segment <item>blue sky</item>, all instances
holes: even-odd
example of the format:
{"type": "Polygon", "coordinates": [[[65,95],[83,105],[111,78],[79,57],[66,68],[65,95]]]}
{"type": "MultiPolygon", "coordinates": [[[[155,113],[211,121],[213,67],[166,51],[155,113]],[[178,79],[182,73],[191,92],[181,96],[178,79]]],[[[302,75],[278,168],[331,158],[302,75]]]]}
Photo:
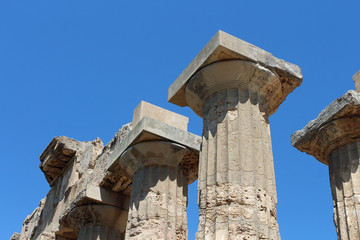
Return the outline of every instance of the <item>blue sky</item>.
{"type": "MultiPolygon", "coordinates": [[[[0,239],[9,239],[13,232],[20,232],[23,220],[38,206],[40,200],[47,195],[49,187],[39,167],[39,156],[53,137],[62,135],[89,142],[99,136],[106,145],[121,126],[131,121],[134,108],[143,100],[189,117],[189,131],[201,135],[203,121],[188,108],[182,108],[167,102],[168,88],[177,77],[219,29],[231,34],[270,52],[275,56],[300,66],[304,76],[303,84],[291,94],[270,119],[278,197],[278,220],[282,239],[299,240],[322,240],[337,239],[332,217],[333,211],[327,168],[312,157],[300,152],[291,146],[290,135],[316,117],[324,107],[350,89],[354,89],[352,77],[360,68],[360,2],[356,0],[350,1],[239,1],[91,1],[49,1],[1,0],[0,7],[0,144],[2,171],[0,181],[2,190],[0,201],[0,239]]],[[[193,239],[197,228],[196,184],[189,187],[188,223],[189,227],[189,239],[193,239]]]]}

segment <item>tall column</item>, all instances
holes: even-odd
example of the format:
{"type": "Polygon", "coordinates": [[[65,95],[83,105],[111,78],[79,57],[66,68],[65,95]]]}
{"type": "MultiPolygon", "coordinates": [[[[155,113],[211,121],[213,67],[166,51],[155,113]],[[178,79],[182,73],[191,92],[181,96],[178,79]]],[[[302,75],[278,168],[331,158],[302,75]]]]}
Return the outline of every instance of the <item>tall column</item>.
{"type": "Polygon", "coordinates": [[[199,145],[200,137],[187,132],[188,119],[182,116],[142,101],[134,112],[132,125],[134,126],[132,130],[120,145],[109,158],[108,170],[130,179],[132,183],[126,234],[126,239],[140,240],[144,239],[155,240],[166,239],[170,240],[174,239],[183,240],[187,239],[187,217],[186,210],[188,185],[197,179],[198,171],[199,145]]]}
{"type": "Polygon", "coordinates": [[[359,126],[360,118],[360,94],[351,90],[333,102],[321,112],[318,118],[308,123],[303,129],[296,132],[292,135],[292,143],[294,147],[313,156],[323,163],[329,166],[330,183],[334,207],[334,220],[339,240],[356,240],[360,239],[360,145],[360,130],[359,126]]]}
{"type": "Polygon", "coordinates": [[[187,189],[188,181],[180,163],[183,159],[187,151],[186,147],[167,141],[151,141],[136,144],[124,152],[120,159],[123,164],[128,166],[129,174],[133,173],[133,181],[126,235],[126,239],[187,239],[187,217],[186,213],[187,199],[187,189]]]}
{"type": "MultiPolygon", "coordinates": [[[[170,88],[169,93],[170,101],[181,106],[189,106],[196,113],[203,118],[203,130],[202,145],[200,155],[198,191],[199,197],[199,225],[196,239],[281,239],[276,218],[276,208],[277,202],[271,141],[268,117],[275,111],[290,91],[284,83],[293,78],[293,89],[301,83],[301,77],[296,79],[287,72],[288,80],[281,78],[279,69],[275,70],[270,67],[263,67],[276,58],[268,58],[266,62],[260,62],[264,59],[258,59],[254,63],[251,58],[265,56],[266,51],[255,49],[260,53],[241,52],[250,45],[223,32],[219,32],[208,44],[183,73],[179,77],[170,88]],[[235,46],[239,47],[237,57],[229,50],[235,46]],[[228,54],[234,55],[229,59],[220,59],[228,54]],[[195,73],[189,75],[190,69],[195,73]],[[207,53],[210,48],[213,52],[207,53]]],[[[302,76],[296,67],[298,76],[302,76]]]]}

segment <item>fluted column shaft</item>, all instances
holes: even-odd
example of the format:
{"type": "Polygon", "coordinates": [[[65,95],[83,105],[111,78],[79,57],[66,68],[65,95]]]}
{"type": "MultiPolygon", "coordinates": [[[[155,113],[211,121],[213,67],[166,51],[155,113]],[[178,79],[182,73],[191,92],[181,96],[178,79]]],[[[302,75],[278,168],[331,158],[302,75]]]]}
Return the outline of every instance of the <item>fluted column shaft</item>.
{"type": "Polygon", "coordinates": [[[187,239],[187,218],[186,214],[187,196],[187,180],[183,173],[181,167],[161,166],[152,166],[143,168],[136,172],[133,178],[133,184],[130,202],[130,207],[126,235],[126,239],[187,239]]]}
{"type": "Polygon", "coordinates": [[[338,239],[343,240],[354,240],[360,239],[360,170],[359,166],[360,160],[360,142],[354,142],[340,147],[333,151],[329,158],[329,171],[332,194],[334,206],[334,221],[337,231],[338,239]]]}
{"type": "Polygon", "coordinates": [[[77,239],[80,240],[103,240],[101,239],[108,240],[114,240],[123,239],[123,237],[119,231],[113,228],[107,226],[99,225],[86,225],[81,228],[77,239]]]}
{"type": "Polygon", "coordinates": [[[96,204],[92,203],[94,204],[83,205],[75,207],[60,219],[60,223],[64,229],[73,230],[70,232],[66,231],[61,234],[66,234],[62,237],[69,237],[69,239],[88,240],[113,240],[124,239],[125,235],[126,223],[127,216],[128,214],[127,210],[112,206],[104,204],[96,204]],[[67,235],[70,233],[72,235],[67,235]]]}
{"type": "Polygon", "coordinates": [[[276,215],[276,207],[277,203],[273,160],[268,116],[275,111],[279,103],[278,99],[281,95],[282,87],[278,76],[270,70],[252,62],[240,60],[230,60],[211,64],[203,68],[194,75],[186,86],[186,100],[190,107],[203,118],[203,137],[200,155],[198,191],[199,197],[199,225],[196,239],[200,240],[221,239],[268,239],[276,240],[280,239],[276,215]]]}
{"type": "Polygon", "coordinates": [[[213,94],[205,103],[203,109],[203,121],[204,125],[202,149],[200,156],[200,167],[198,188],[199,192],[199,210],[200,218],[197,239],[273,239],[280,239],[276,217],[276,206],[277,202],[270,131],[266,112],[259,111],[264,100],[256,90],[236,88],[229,88],[213,94]]]}
{"type": "Polygon", "coordinates": [[[132,177],[132,189],[131,193],[126,235],[126,239],[138,240],[147,239],[151,240],[168,239],[177,239],[182,240],[187,239],[187,214],[186,216],[188,178],[189,171],[186,170],[186,163],[191,151],[185,146],[168,141],[149,141],[138,143],[130,147],[120,156],[120,167],[127,175],[132,177]]]}

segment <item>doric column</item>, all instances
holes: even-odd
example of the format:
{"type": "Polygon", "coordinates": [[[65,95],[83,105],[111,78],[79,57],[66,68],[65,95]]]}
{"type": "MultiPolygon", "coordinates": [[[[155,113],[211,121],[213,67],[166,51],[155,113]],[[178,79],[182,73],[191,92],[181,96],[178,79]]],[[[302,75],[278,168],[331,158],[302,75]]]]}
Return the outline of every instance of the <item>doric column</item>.
{"type": "Polygon", "coordinates": [[[301,74],[299,69],[292,65],[286,65],[266,52],[220,31],[209,43],[172,85],[169,90],[169,101],[178,105],[191,107],[193,111],[203,118],[203,130],[202,145],[200,155],[198,191],[199,197],[199,225],[196,239],[280,239],[276,215],[276,207],[277,201],[270,132],[268,117],[275,112],[288,93],[301,83],[301,74]],[[250,46],[254,48],[253,52],[246,52],[250,46]],[[234,47],[238,52],[234,53],[234,47]]]}
{"type": "Polygon", "coordinates": [[[184,146],[167,141],[150,141],[136,144],[132,146],[122,154],[120,159],[121,163],[127,170],[129,175],[133,175],[132,181],[133,181],[126,235],[126,239],[187,239],[187,219],[186,215],[187,197],[187,189],[188,181],[180,163],[186,155],[188,150],[184,146]]]}
{"type": "Polygon", "coordinates": [[[113,206],[101,204],[91,204],[87,205],[84,205],[73,208],[61,221],[64,226],[68,226],[73,229],[77,234],[77,240],[101,240],[124,239],[126,222],[126,218],[127,212],[122,209],[113,206]]]}
{"type": "Polygon", "coordinates": [[[359,126],[360,120],[360,94],[354,91],[348,91],[347,93],[336,100],[323,110],[317,118],[306,125],[302,130],[295,132],[292,136],[292,143],[294,147],[313,156],[323,163],[329,166],[329,175],[334,207],[334,220],[339,240],[356,240],[360,239],[360,139],[360,130],[359,126]]]}
{"type": "Polygon", "coordinates": [[[187,186],[197,178],[198,167],[199,137],[186,131],[188,119],[145,102],[141,102],[134,112],[133,123],[134,128],[119,147],[110,157],[108,170],[132,180],[128,220],[125,239],[152,239],[156,240],[165,239],[187,239],[187,216],[186,212],[187,200],[187,186]]]}
{"type": "Polygon", "coordinates": [[[57,238],[62,239],[93,239],[99,240],[124,239],[128,214],[129,202],[129,197],[120,192],[116,192],[93,185],[86,181],[82,184],[81,182],[69,189],[67,196],[73,199],[65,209],[59,219],[60,226],[58,231],[56,233],[57,238]]]}

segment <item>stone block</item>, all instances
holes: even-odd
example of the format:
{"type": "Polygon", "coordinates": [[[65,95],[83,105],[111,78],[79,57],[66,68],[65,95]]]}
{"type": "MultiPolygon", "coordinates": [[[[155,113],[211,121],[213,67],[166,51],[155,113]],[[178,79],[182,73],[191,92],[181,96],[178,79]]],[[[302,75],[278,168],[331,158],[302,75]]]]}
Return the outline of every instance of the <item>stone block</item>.
{"type": "Polygon", "coordinates": [[[70,138],[63,136],[59,137],[55,137],[46,148],[40,157],[40,168],[44,173],[47,180],[52,187],[56,179],[64,173],[67,168],[69,163],[75,155],[77,151],[83,148],[82,143],[70,138]]]}
{"type": "MultiPolygon", "coordinates": [[[[282,85],[282,92],[281,96],[278,96],[278,106],[283,102],[288,94],[301,84],[302,80],[302,76],[300,68],[297,66],[275,57],[270,53],[263,50],[253,45],[224,32],[218,31],[216,34],[179,76],[169,88],[168,101],[180,106],[189,106],[185,98],[185,88],[190,79],[201,69],[215,62],[231,60],[244,60],[256,63],[263,67],[267,68],[279,76],[280,81],[282,85]]],[[[278,107],[274,107],[275,109],[269,109],[270,116],[278,107]]]]}
{"type": "Polygon", "coordinates": [[[328,158],[332,151],[343,145],[360,140],[360,130],[358,126],[360,119],[360,94],[352,90],[351,90],[342,96],[334,101],[321,112],[317,118],[311,121],[301,130],[295,132],[291,137],[292,145],[302,152],[312,155],[321,162],[328,165],[328,158]]]}
{"type": "Polygon", "coordinates": [[[137,123],[144,117],[148,117],[165,123],[171,126],[178,128],[187,132],[188,118],[184,116],[170,111],[154,105],[144,101],[141,101],[139,105],[135,108],[133,116],[132,125],[132,126],[136,126],[137,123]]]}

